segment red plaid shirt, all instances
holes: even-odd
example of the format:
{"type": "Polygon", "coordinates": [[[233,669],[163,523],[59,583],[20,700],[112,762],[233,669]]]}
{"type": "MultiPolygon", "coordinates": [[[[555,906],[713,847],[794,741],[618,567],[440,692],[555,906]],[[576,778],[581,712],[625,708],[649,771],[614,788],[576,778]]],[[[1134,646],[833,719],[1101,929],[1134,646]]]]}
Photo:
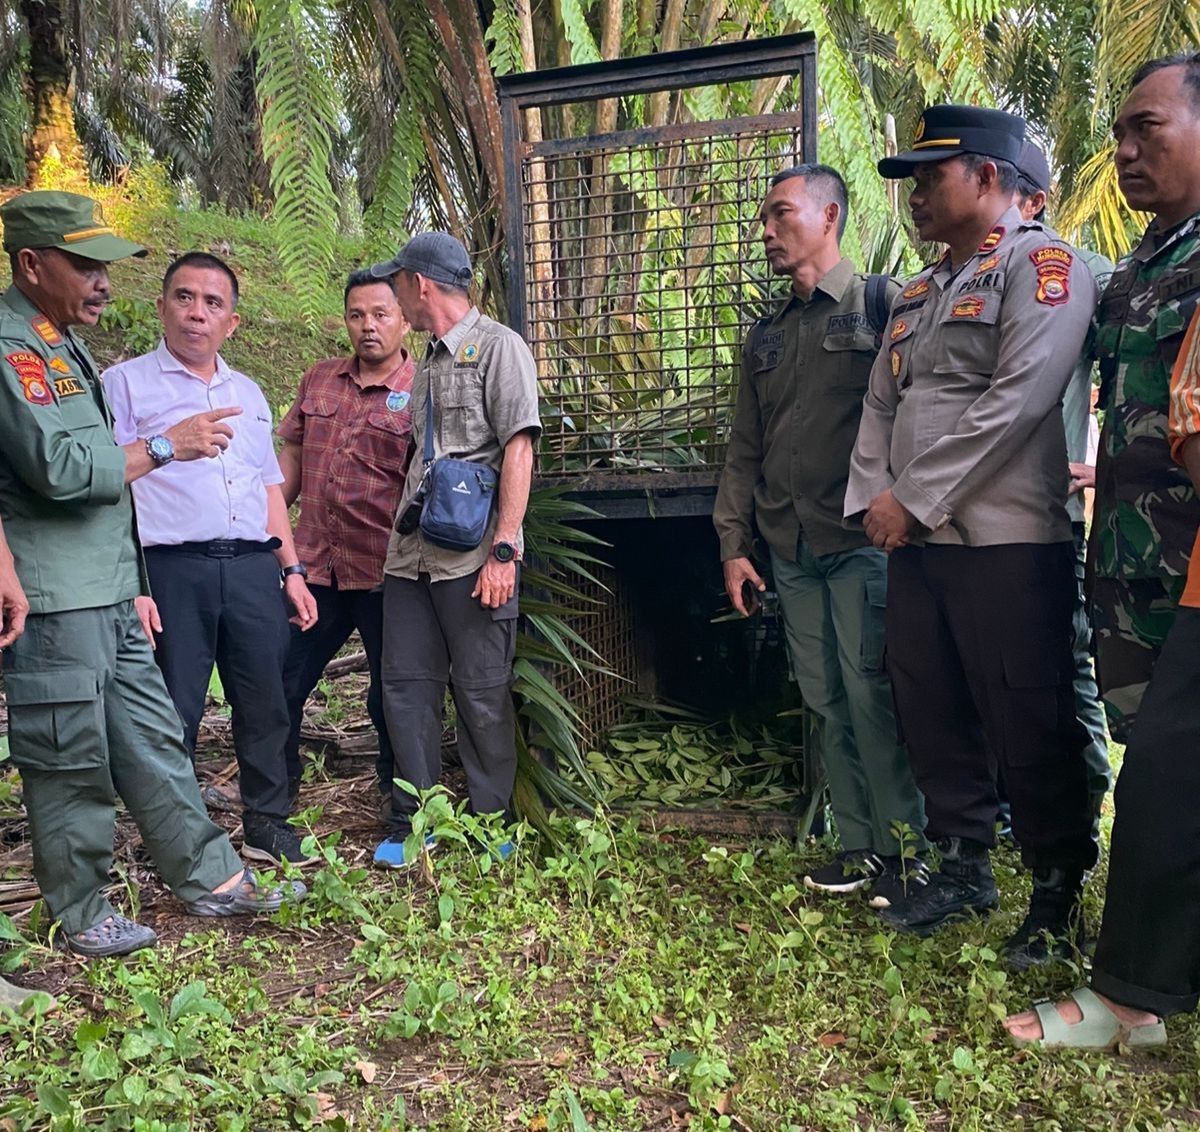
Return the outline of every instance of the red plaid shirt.
{"type": "Polygon", "coordinates": [[[295,400],[277,430],[279,437],[302,446],[300,517],[295,532],[296,550],[309,569],[309,581],[328,586],[333,575],[340,589],[369,589],[381,585],[389,536],[412,453],[412,423],[409,401],[414,364],[406,352],[402,364],[382,382],[363,385],[356,358],[329,359],[316,363],[303,375],[295,400]]]}

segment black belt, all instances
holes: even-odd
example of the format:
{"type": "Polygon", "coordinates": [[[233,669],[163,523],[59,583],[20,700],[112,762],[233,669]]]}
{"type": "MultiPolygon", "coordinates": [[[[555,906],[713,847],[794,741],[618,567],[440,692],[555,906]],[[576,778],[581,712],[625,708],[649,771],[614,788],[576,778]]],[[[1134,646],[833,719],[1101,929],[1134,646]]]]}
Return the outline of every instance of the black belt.
{"type": "Polygon", "coordinates": [[[271,552],[281,546],[281,542],[277,537],[264,541],[235,539],[184,542],[177,544],[146,546],[147,551],[190,554],[218,558],[232,558],[254,553],[271,552]]]}

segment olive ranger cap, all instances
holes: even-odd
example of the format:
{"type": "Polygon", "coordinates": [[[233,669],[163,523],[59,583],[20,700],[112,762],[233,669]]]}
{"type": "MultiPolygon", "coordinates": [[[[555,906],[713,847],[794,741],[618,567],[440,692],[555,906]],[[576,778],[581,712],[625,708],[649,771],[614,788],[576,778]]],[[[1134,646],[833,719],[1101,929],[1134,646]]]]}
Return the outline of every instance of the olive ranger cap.
{"type": "Polygon", "coordinates": [[[104,219],[101,205],[91,198],[78,194],[59,191],[28,191],[15,196],[0,208],[4,230],[3,247],[9,253],[25,248],[39,249],[54,248],[92,260],[108,262],[131,256],[146,256],[149,250],[117,235],[104,219]]]}
{"type": "Polygon", "coordinates": [[[876,168],[884,178],[903,178],[911,175],[916,165],[942,161],[966,153],[1006,160],[1016,165],[1020,156],[1025,134],[1025,119],[999,110],[955,104],[945,104],[927,107],[918,125],[911,150],[879,161],[876,168]]]}
{"type": "Polygon", "coordinates": [[[446,232],[425,232],[413,237],[391,260],[371,266],[370,274],[377,279],[389,279],[403,269],[437,282],[467,288],[473,279],[470,258],[460,241],[446,232]]]}

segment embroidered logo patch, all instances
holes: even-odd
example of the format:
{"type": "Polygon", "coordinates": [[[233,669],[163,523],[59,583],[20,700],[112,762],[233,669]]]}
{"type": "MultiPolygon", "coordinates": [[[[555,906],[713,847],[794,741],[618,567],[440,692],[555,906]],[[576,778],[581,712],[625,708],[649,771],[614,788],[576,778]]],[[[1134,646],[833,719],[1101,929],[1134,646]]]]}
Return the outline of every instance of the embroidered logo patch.
{"type": "Polygon", "coordinates": [[[951,317],[956,318],[971,319],[979,317],[984,308],[984,301],[977,297],[969,297],[955,302],[951,310],[951,317]]]}
{"type": "Polygon", "coordinates": [[[893,326],[890,332],[890,338],[894,341],[906,333],[909,328],[907,323],[903,320],[898,320],[893,326]]]}
{"type": "Polygon", "coordinates": [[[1036,300],[1045,305],[1058,305],[1069,301],[1069,274],[1073,259],[1072,254],[1064,248],[1053,246],[1046,246],[1030,252],[1030,260],[1034,263],[1037,273],[1036,300]]]}
{"type": "Polygon", "coordinates": [[[467,343],[459,350],[458,360],[468,362],[473,362],[477,359],[479,351],[478,345],[474,343],[467,343]]]}
{"type": "Polygon", "coordinates": [[[22,385],[25,399],[33,404],[46,405],[53,403],[53,397],[46,379],[45,363],[41,357],[29,351],[19,351],[6,356],[6,360],[15,370],[22,385]]]}
{"type": "Polygon", "coordinates": [[[32,327],[42,340],[51,346],[56,346],[62,343],[63,339],[50,321],[44,316],[38,315],[31,322],[32,327]]]}
{"type": "Polygon", "coordinates": [[[1006,228],[1002,225],[998,225],[991,230],[978,247],[978,251],[984,253],[990,253],[997,247],[1002,240],[1006,232],[1006,228]]]}
{"type": "Polygon", "coordinates": [[[386,399],[386,407],[389,411],[398,412],[406,408],[410,400],[410,392],[402,392],[394,391],[389,393],[386,399]]]}
{"type": "Polygon", "coordinates": [[[890,352],[891,367],[892,373],[894,378],[898,378],[900,373],[902,361],[900,352],[893,348],[890,352]]]}
{"type": "Polygon", "coordinates": [[[998,266],[1000,260],[1000,256],[992,256],[980,262],[974,274],[978,276],[984,274],[998,266]]]}
{"type": "Polygon", "coordinates": [[[921,279],[912,284],[902,292],[902,297],[907,298],[913,298],[928,293],[929,289],[929,284],[927,280],[921,279]]]}
{"type": "Polygon", "coordinates": [[[914,144],[921,141],[925,133],[925,120],[923,115],[918,124],[913,139],[914,144]]]}
{"type": "Polygon", "coordinates": [[[50,359],[48,363],[49,367],[57,372],[64,374],[71,374],[71,370],[68,364],[61,358],[55,356],[50,359]]]}
{"type": "Polygon", "coordinates": [[[82,394],[86,392],[82,383],[74,376],[55,379],[53,383],[55,391],[60,399],[69,396],[82,394]]]}

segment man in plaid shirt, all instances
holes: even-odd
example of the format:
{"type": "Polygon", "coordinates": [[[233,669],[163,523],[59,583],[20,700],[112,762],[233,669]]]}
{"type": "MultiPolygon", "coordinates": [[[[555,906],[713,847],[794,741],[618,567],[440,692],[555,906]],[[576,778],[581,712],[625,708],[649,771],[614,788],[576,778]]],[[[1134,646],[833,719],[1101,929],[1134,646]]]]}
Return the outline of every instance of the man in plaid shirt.
{"type": "Polygon", "coordinates": [[[382,709],[380,678],[383,566],[392,524],[411,455],[411,416],[409,402],[414,365],[402,342],[409,329],[387,280],[374,279],[366,270],[352,273],[345,288],[345,321],[354,356],[321,360],[303,375],[293,404],[276,431],[284,443],[278,459],[284,475],[283,493],[289,505],[300,498],[301,510],[295,533],[296,550],[307,566],[309,587],[318,605],[318,623],[310,632],[294,632],[283,678],[292,725],[286,748],[290,795],[294,803],[300,784],[299,736],[303,706],[329,661],[357,628],[367,657],[370,679],[366,708],[379,736],[378,776],[381,795],[390,796],[393,760],[382,709]]]}

